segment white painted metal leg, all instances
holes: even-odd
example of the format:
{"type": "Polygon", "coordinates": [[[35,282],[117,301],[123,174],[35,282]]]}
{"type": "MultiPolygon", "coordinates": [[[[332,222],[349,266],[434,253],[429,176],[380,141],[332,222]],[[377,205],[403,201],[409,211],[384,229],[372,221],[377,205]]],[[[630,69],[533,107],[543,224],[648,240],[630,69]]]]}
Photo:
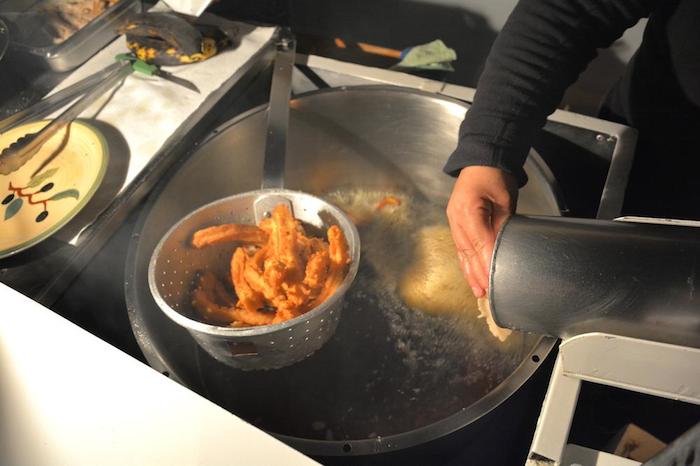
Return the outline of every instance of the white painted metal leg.
{"type": "Polygon", "coordinates": [[[545,397],[526,465],[531,466],[546,464],[553,464],[558,465],[562,457],[568,438],[569,432],[578,398],[581,380],[564,374],[564,366],[561,354],[559,354],[555,363],[548,390],[545,397]]]}

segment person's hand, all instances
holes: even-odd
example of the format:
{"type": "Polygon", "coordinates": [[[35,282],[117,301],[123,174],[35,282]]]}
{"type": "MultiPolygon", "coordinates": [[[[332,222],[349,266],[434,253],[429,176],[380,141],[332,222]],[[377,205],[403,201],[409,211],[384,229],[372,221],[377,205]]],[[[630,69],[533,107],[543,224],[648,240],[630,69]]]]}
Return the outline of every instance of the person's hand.
{"type": "Polygon", "coordinates": [[[457,250],[462,271],[469,283],[475,296],[479,298],[484,296],[489,284],[489,269],[495,241],[498,231],[507,218],[514,212],[517,200],[517,183],[514,176],[498,168],[482,166],[470,166],[462,169],[454,187],[447,208],[447,214],[451,231],[457,250]]]}

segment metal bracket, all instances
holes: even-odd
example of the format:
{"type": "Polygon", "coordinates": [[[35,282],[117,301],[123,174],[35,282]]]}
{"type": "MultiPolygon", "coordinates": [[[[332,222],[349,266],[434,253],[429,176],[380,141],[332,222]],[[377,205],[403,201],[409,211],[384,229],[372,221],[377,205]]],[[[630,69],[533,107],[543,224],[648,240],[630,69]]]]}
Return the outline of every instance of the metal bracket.
{"type": "Polygon", "coordinates": [[[285,156],[286,152],[289,111],[289,103],[291,87],[292,74],[294,66],[296,42],[288,28],[280,29],[277,45],[277,54],[275,59],[270,94],[270,103],[268,109],[267,135],[263,173],[262,189],[275,188],[280,189],[284,187],[285,156]]]}

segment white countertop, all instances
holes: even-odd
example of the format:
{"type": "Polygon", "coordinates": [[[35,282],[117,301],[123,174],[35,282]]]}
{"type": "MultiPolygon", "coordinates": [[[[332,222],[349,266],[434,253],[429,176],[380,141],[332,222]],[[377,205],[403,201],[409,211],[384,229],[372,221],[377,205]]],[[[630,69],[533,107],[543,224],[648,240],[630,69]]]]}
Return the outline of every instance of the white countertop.
{"type": "Polygon", "coordinates": [[[46,308],[0,283],[0,464],[7,466],[20,465],[244,465],[313,465],[317,463],[279,441],[85,331],[46,308]]]}

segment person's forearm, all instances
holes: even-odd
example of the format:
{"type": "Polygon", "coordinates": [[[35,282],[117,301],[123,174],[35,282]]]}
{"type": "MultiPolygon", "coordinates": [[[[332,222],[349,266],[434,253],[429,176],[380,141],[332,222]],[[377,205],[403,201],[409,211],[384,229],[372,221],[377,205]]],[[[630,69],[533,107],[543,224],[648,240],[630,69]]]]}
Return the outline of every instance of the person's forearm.
{"type": "Polygon", "coordinates": [[[459,144],[443,170],[455,176],[464,166],[481,165],[501,168],[515,175],[521,185],[527,181],[522,167],[536,134],[560,102],[567,87],[572,84],[595,56],[597,49],[608,46],[641,18],[649,14],[656,0],[521,0],[511,14],[494,44],[478,84],[474,102],[460,128],[459,144]]]}

